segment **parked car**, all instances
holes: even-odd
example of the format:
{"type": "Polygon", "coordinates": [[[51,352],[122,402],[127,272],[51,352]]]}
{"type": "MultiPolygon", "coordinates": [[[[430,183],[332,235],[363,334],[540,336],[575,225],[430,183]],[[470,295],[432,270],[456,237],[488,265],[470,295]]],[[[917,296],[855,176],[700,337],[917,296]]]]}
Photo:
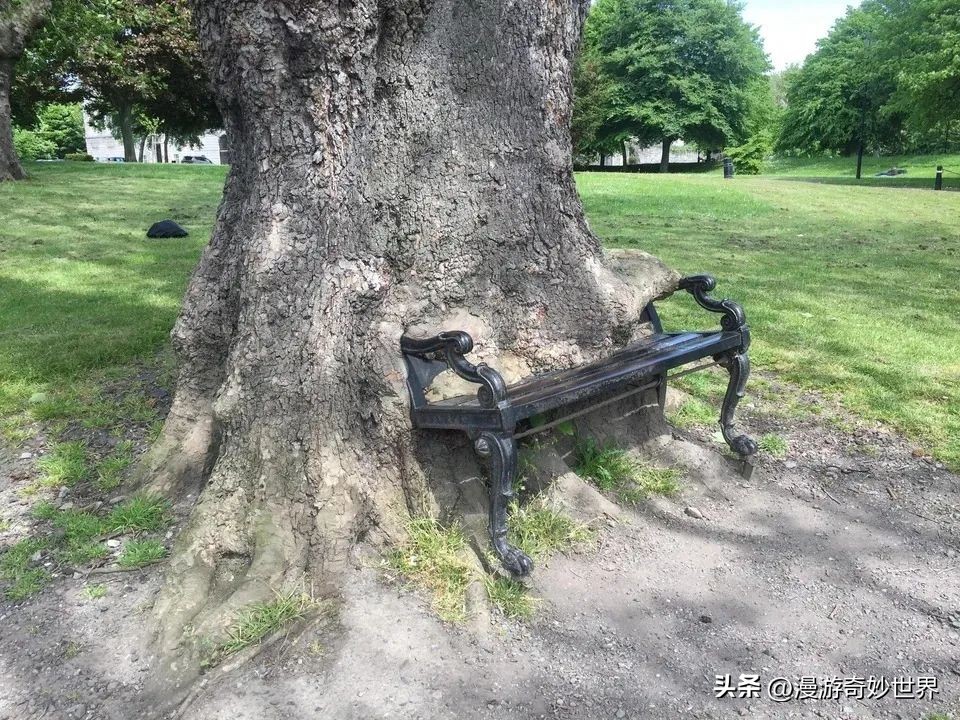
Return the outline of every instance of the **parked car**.
{"type": "Polygon", "coordinates": [[[182,158],[180,162],[183,164],[213,164],[212,161],[203,155],[187,155],[182,158]]]}
{"type": "Polygon", "coordinates": [[[125,158],[121,156],[115,156],[113,157],[107,157],[103,159],[103,162],[116,163],[125,163],[125,158]]]}

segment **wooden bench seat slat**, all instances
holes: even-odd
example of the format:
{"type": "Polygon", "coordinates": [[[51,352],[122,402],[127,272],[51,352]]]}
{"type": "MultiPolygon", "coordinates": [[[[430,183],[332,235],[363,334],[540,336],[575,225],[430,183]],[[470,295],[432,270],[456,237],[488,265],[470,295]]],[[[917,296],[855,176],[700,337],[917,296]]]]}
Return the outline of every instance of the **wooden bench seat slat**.
{"type": "MultiPolygon", "coordinates": [[[[649,363],[652,354],[686,343],[696,342],[702,338],[703,334],[686,333],[673,335],[661,334],[653,335],[634,345],[619,351],[608,357],[583,366],[540,374],[507,387],[507,394],[512,405],[528,402],[538,394],[555,394],[571,383],[585,383],[592,378],[622,371],[642,371],[649,363]]],[[[458,396],[431,402],[432,407],[462,407],[474,405],[479,407],[479,400],[475,394],[458,396]]]]}

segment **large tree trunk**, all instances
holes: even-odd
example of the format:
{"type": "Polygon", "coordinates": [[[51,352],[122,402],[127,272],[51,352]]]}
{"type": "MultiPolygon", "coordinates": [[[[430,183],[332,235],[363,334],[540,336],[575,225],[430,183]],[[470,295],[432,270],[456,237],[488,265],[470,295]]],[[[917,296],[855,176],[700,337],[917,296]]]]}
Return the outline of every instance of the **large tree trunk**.
{"type": "Polygon", "coordinates": [[[662,153],[660,167],[660,173],[669,173],[670,159],[670,153],[673,140],[669,138],[665,138],[662,143],[662,153]]]}
{"type": "Polygon", "coordinates": [[[307,574],[318,588],[334,588],[351,548],[364,536],[378,542],[401,538],[409,515],[431,512],[432,468],[410,427],[399,340],[404,331],[424,334],[455,327],[473,332],[481,357],[520,374],[580,362],[643,333],[639,314],[650,299],[675,287],[675,274],[648,257],[646,283],[628,284],[605,265],[600,245],[587,227],[573,181],[569,130],[572,62],[588,0],[505,3],[500,0],[359,0],[349,3],[316,0],[294,13],[281,1],[194,0],[200,38],[234,152],[214,234],[192,278],[173,336],[179,367],[176,398],[162,436],[144,467],[148,487],[175,497],[201,490],[157,604],[165,650],[174,648],[188,624],[197,638],[213,631],[236,610],[307,574]]]}
{"type": "Polygon", "coordinates": [[[13,145],[12,126],[12,116],[10,98],[16,62],[23,53],[30,34],[40,26],[51,7],[51,0],[21,0],[13,4],[9,0],[0,0],[0,181],[23,179],[25,175],[13,145]]]}
{"type": "Polygon", "coordinates": [[[9,58],[0,58],[0,181],[23,179],[25,175],[14,147],[11,113],[10,97],[15,61],[9,58]]]}

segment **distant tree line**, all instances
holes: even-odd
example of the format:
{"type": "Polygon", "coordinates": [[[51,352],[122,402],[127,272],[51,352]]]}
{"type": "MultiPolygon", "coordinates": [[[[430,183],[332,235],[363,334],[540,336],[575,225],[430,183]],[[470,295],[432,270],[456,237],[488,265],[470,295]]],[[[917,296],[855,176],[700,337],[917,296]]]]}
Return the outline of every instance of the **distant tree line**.
{"type": "Polygon", "coordinates": [[[663,143],[662,168],[667,170],[670,143],[679,138],[707,153],[721,150],[736,159],[741,172],[759,172],[765,159],[775,152],[785,155],[895,153],[953,150],[960,144],[960,0],[867,0],[840,19],[803,66],[772,74],[756,30],[741,18],[742,5],[724,0],[597,0],[590,12],[575,75],[574,152],[583,158],[626,153],[625,142],[663,143]]]}
{"type": "Polygon", "coordinates": [[[960,0],[867,0],[858,8],[850,9],[802,66],[788,73],[785,111],[776,147],[783,154],[834,152],[846,155],[868,152],[901,153],[949,150],[960,144],[960,0]]]}

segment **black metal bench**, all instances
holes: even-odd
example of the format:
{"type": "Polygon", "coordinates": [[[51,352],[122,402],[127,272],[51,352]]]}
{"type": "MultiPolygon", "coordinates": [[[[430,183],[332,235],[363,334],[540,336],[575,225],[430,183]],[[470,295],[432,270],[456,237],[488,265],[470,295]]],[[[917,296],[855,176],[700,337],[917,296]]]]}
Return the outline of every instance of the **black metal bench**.
{"type": "Polygon", "coordinates": [[[744,393],[750,370],[748,355],[750,335],[743,309],[731,300],[715,300],[707,294],[717,286],[713,276],[701,275],[680,280],[679,288],[690,292],[702,308],[722,315],[721,330],[712,332],[665,333],[653,303],[645,311],[645,318],[655,332],[642,341],[595,362],[578,367],[535,376],[509,386],[495,369],[483,364],[475,366],[464,357],[473,350],[473,339],[465,332],[445,332],[430,339],[401,338],[401,346],[408,372],[407,382],[411,400],[413,425],[421,429],[453,429],[467,432],[479,456],[490,465],[490,533],[493,546],[506,569],[517,576],[528,575],[534,566],[527,556],[507,543],[507,513],[517,469],[517,439],[551,428],[573,417],[656,387],[663,407],[668,371],[711,357],[714,363],[687,371],[695,372],[717,363],[729,372],[729,383],[719,419],[724,439],[743,462],[744,474],[749,474],[758,446],[750,437],[734,433],[734,412],[744,393]],[[480,387],[476,395],[465,395],[429,403],[425,393],[437,376],[447,370],[480,387]],[[534,428],[529,424],[530,419],[576,404],[582,407],[577,413],[534,428]]]}

